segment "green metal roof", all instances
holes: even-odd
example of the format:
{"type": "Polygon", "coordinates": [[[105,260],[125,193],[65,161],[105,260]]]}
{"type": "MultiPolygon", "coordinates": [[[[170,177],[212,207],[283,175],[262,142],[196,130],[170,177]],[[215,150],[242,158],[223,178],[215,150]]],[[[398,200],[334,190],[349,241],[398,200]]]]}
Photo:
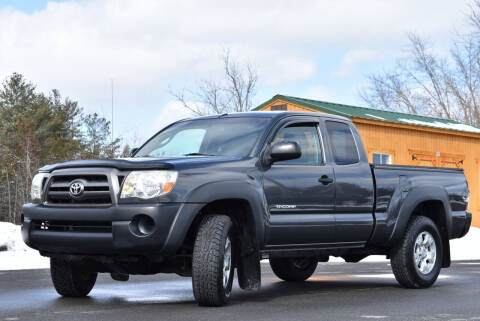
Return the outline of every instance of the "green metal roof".
{"type": "Polygon", "coordinates": [[[429,127],[450,130],[474,133],[480,133],[480,128],[465,124],[457,121],[425,116],[396,112],[388,111],[370,108],[347,105],[308,99],[282,95],[277,95],[252,110],[257,111],[265,106],[278,99],[295,104],[323,112],[348,117],[354,117],[366,119],[404,124],[409,125],[429,127]]]}

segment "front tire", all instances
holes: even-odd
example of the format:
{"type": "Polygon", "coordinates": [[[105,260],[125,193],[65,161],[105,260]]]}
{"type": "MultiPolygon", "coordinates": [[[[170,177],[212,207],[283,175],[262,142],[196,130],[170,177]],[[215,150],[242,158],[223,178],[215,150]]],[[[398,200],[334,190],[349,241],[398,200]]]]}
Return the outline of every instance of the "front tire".
{"type": "Polygon", "coordinates": [[[57,292],[64,297],[84,297],[89,294],[95,284],[98,273],[86,271],[81,268],[81,266],[70,263],[61,258],[50,258],[50,268],[52,281],[57,292]]]}
{"type": "Polygon", "coordinates": [[[271,258],[269,261],[272,269],[275,275],[279,278],[285,281],[292,282],[301,282],[307,280],[314,272],[318,264],[318,260],[314,258],[271,258]]]}
{"type": "Polygon", "coordinates": [[[220,306],[224,305],[229,301],[234,277],[234,250],[232,242],[232,230],[233,224],[231,220],[228,216],[220,215],[209,215],[203,219],[198,230],[194,246],[192,264],[192,281],[194,296],[199,305],[206,306],[220,306]]]}
{"type": "Polygon", "coordinates": [[[434,222],[429,218],[420,216],[414,218],[410,223],[404,236],[396,247],[392,250],[391,257],[391,266],[396,279],[401,285],[407,288],[427,288],[434,284],[437,279],[441,269],[443,257],[443,245],[440,233],[434,222]]]}

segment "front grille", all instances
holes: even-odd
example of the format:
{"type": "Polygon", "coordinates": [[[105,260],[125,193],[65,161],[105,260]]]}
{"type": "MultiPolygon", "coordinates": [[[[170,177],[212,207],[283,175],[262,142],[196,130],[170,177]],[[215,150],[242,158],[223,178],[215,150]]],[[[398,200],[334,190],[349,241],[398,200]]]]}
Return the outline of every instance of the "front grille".
{"type": "Polygon", "coordinates": [[[75,232],[81,232],[104,233],[112,233],[112,226],[110,222],[91,222],[59,221],[33,221],[32,226],[34,230],[45,231],[75,232]]]}
{"type": "Polygon", "coordinates": [[[47,187],[46,198],[47,204],[58,205],[108,205],[112,204],[110,185],[106,175],[57,175],[51,177],[47,187]],[[73,196],[70,192],[70,185],[75,182],[79,182],[84,186],[83,191],[79,196],[73,196]]]}

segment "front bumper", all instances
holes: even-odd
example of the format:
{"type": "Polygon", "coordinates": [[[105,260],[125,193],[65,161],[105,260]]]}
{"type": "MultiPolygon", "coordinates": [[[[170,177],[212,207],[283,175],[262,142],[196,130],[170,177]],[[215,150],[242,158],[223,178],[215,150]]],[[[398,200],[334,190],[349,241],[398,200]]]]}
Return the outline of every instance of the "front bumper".
{"type": "Polygon", "coordinates": [[[162,203],[158,204],[129,204],[115,205],[108,207],[50,207],[38,204],[26,204],[23,208],[24,218],[22,228],[23,241],[29,246],[40,251],[45,255],[57,254],[102,255],[144,255],[156,253],[166,256],[175,254],[179,249],[188,230],[188,226],[179,226],[178,222],[187,223],[182,219],[177,218],[182,216],[193,217],[195,212],[199,210],[199,204],[171,203],[162,203]],[[146,215],[153,219],[155,226],[153,232],[146,236],[139,236],[132,227],[132,219],[138,215],[146,215]]]}

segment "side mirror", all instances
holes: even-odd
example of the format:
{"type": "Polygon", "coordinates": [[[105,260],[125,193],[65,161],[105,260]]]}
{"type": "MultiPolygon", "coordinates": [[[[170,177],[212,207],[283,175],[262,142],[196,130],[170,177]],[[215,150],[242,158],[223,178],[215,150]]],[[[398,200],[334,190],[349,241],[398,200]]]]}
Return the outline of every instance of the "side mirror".
{"type": "Polygon", "coordinates": [[[130,157],[133,157],[136,152],[137,152],[139,148],[137,147],[133,148],[130,150],[130,157]]]}
{"type": "Polygon", "coordinates": [[[270,163],[273,163],[279,161],[295,159],[301,157],[301,149],[297,142],[281,142],[273,145],[271,148],[269,153],[270,163]]]}

